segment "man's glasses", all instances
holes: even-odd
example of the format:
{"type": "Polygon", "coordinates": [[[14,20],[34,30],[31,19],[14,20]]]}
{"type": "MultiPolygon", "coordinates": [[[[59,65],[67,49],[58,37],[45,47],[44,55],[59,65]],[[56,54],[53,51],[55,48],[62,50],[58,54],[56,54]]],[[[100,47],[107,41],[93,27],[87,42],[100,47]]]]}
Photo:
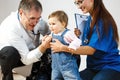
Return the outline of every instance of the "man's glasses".
{"type": "Polygon", "coordinates": [[[24,11],[24,13],[26,18],[27,18],[30,23],[32,23],[36,21],[38,22],[40,20],[41,16],[38,18],[32,17],[28,17],[24,11]]]}
{"type": "Polygon", "coordinates": [[[83,3],[84,0],[82,0],[74,2],[74,4],[78,6],[83,3]]]}

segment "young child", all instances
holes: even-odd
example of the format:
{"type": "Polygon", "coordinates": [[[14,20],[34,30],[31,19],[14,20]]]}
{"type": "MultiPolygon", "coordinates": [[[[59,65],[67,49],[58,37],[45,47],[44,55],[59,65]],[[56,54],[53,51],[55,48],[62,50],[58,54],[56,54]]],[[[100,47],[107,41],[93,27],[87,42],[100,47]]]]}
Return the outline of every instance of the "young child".
{"type": "MultiPolygon", "coordinates": [[[[50,29],[51,30],[52,42],[54,42],[54,39],[58,39],[61,42],[66,45],[69,45],[69,48],[75,49],[76,50],[81,44],[81,40],[78,38],[77,37],[74,33],[75,32],[73,32],[68,29],[67,28],[68,21],[68,17],[66,13],[64,11],[58,10],[60,11],[56,11],[52,13],[48,16],[48,20],[50,29]]],[[[66,52],[60,52],[56,53],[52,52],[52,80],[81,80],[79,73],[79,69],[78,68],[76,55],[72,55],[72,52],[71,54],[66,52]]]]}

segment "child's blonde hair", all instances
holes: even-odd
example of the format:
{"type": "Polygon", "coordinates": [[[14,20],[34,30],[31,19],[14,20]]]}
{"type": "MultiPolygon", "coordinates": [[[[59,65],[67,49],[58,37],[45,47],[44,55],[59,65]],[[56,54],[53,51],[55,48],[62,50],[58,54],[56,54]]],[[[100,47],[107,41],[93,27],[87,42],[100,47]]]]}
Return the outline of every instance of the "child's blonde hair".
{"type": "Polygon", "coordinates": [[[59,11],[52,12],[48,17],[48,19],[52,17],[56,17],[62,24],[65,24],[65,29],[67,27],[68,23],[68,18],[67,14],[63,11],[61,10],[57,10],[59,11]]]}

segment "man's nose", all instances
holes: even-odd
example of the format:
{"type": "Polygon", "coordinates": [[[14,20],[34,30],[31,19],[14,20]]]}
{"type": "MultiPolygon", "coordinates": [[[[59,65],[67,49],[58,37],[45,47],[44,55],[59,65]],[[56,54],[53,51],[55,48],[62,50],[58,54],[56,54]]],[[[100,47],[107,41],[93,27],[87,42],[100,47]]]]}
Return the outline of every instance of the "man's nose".
{"type": "Polygon", "coordinates": [[[35,19],[37,20],[34,20],[33,24],[36,25],[37,24],[39,20],[35,19]]]}

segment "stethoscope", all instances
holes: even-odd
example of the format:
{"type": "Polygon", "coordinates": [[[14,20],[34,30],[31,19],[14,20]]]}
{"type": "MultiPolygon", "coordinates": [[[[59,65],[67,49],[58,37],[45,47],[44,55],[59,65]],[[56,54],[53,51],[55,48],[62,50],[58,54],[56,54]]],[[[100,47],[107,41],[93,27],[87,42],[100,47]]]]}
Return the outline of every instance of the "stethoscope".
{"type": "Polygon", "coordinates": [[[85,43],[83,44],[88,44],[89,40],[87,39],[86,38],[83,42],[85,43]]]}
{"type": "Polygon", "coordinates": [[[85,33],[83,40],[83,44],[87,45],[89,42],[89,40],[87,36],[87,33],[85,33]]]}

